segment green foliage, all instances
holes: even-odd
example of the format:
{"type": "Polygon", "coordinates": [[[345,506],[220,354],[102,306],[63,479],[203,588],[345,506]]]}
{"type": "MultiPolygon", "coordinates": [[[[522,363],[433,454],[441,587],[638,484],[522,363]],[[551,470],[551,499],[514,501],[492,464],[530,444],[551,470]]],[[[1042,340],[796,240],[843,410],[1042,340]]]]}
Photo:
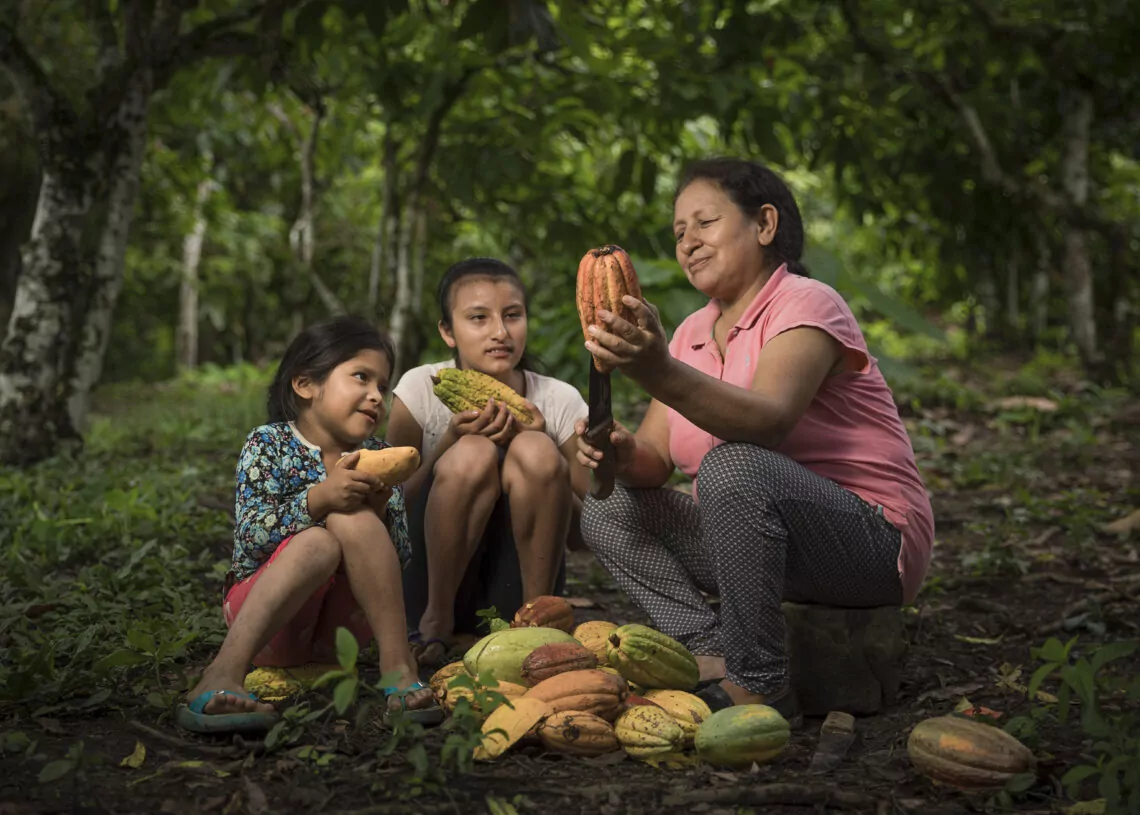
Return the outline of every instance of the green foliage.
{"type": "Polygon", "coordinates": [[[1114,671],[1118,663],[1131,659],[1140,649],[1138,641],[1118,641],[1099,644],[1081,653],[1075,636],[1066,643],[1052,637],[1032,653],[1042,663],[1035,671],[1027,687],[1028,698],[1034,699],[1044,682],[1058,680],[1057,703],[1035,709],[1027,716],[1013,718],[1004,728],[1019,738],[1033,739],[1043,718],[1055,718],[1062,726],[1068,722],[1074,708],[1079,710],[1079,725],[1086,739],[1083,762],[1069,768],[1061,780],[1070,797],[1078,797],[1083,784],[1095,780],[1097,793],[1105,799],[1105,815],[1124,815],[1140,810],[1140,716],[1137,706],[1140,701],[1140,675],[1127,669],[1114,671]]]}

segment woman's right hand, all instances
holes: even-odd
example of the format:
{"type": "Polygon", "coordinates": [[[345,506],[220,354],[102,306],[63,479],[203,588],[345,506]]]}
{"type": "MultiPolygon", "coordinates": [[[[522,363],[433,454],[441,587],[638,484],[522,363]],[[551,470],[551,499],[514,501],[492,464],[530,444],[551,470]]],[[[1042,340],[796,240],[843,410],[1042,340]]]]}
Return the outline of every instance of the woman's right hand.
{"type": "MultiPolygon", "coordinates": [[[[625,473],[634,461],[636,442],[632,432],[616,421],[610,435],[610,440],[614,447],[614,451],[617,474],[625,473]]],[[[603,456],[602,452],[587,442],[584,438],[588,425],[586,420],[580,419],[575,425],[578,446],[577,457],[578,462],[589,469],[596,469],[603,456]]]]}

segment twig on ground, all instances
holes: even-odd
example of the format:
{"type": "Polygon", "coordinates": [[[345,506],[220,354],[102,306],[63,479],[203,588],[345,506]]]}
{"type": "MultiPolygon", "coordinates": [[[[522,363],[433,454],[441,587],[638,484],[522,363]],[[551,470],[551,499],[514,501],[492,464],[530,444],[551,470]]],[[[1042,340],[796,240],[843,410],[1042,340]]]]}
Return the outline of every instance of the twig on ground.
{"type": "Polygon", "coordinates": [[[813,806],[823,806],[860,811],[877,811],[882,800],[875,796],[863,793],[837,790],[829,788],[786,783],[774,783],[761,786],[696,790],[667,796],[662,803],[669,805],[696,803],[731,804],[743,806],[761,806],[779,804],[813,806]]]}
{"type": "Polygon", "coordinates": [[[240,746],[234,745],[218,746],[201,744],[183,739],[177,737],[152,728],[138,722],[133,721],[128,724],[133,728],[154,739],[168,746],[180,749],[197,751],[203,754],[229,758],[241,755],[250,751],[264,750],[264,746],[261,742],[245,743],[240,746]]]}

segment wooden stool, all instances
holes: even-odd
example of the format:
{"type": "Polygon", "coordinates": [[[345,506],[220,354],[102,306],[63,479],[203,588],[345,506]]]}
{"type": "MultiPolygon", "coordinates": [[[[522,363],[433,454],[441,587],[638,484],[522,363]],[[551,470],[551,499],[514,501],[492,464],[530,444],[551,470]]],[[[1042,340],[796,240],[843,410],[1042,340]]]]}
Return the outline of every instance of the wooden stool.
{"type": "Polygon", "coordinates": [[[855,715],[874,714],[893,703],[900,685],[905,644],[901,608],[895,607],[852,609],[784,602],[783,606],[791,679],[802,714],[809,716],[824,716],[833,711],[842,711],[855,715]]]}

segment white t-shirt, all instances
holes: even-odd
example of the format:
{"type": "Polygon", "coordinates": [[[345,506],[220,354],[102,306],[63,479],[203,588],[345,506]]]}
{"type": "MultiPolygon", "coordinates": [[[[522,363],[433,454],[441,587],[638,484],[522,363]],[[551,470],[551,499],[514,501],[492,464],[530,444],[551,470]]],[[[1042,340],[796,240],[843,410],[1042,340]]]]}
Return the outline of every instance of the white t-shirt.
{"type": "MultiPolygon", "coordinates": [[[[444,368],[456,368],[454,360],[421,365],[406,372],[400,379],[393,392],[405,405],[422,429],[423,435],[421,454],[425,459],[429,458],[449,425],[453,414],[434,393],[431,377],[444,368]]],[[[588,406],[579,391],[569,383],[531,371],[525,371],[526,391],[524,396],[538,408],[545,420],[545,431],[560,447],[574,435],[574,426],[577,420],[588,418],[588,406]]]]}

